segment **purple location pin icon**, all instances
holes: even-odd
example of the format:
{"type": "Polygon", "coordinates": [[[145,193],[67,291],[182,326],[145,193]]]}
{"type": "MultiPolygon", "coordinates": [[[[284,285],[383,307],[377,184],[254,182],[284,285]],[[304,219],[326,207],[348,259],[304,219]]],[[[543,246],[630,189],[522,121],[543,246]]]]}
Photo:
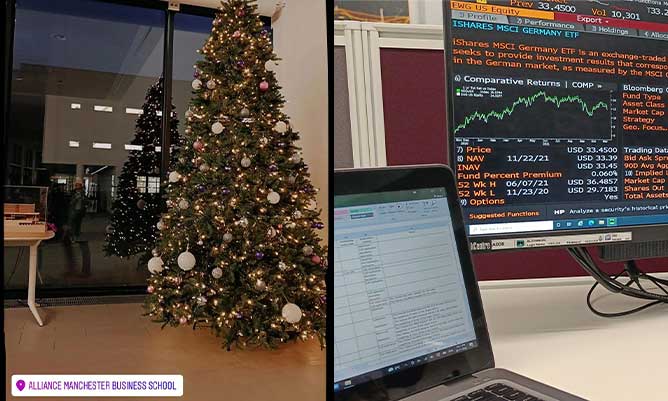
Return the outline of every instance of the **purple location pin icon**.
{"type": "Polygon", "coordinates": [[[18,380],[16,383],[16,387],[21,391],[25,388],[25,384],[24,380],[18,380]]]}

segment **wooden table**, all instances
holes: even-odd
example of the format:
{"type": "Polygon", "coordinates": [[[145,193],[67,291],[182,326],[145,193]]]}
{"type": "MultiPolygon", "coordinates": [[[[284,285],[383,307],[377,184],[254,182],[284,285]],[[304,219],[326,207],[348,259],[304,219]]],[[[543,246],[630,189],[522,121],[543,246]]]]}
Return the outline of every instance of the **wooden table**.
{"type": "Polygon", "coordinates": [[[43,233],[16,233],[6,232],[4,239],[4,247],[21,247],[26,246],[30,248],[29,259],[28,301],[28,305],[39,326],[43,326],[43,322],[37,311],[35,301],[37,262],[37,249],[40,243],[45,240],[48,240],[54,237],[55,233],[51,231],[47,231],[43,233]]]}

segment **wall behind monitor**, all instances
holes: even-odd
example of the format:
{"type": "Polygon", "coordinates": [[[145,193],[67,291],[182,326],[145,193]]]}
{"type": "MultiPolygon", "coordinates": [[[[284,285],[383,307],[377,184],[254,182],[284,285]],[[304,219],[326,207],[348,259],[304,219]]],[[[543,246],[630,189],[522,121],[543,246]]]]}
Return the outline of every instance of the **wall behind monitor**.
{"type": "Polygon", "coordinates": [[[334,72],[334,97],[333,95],[334,106],[334,168],[349,168],[353,167],[353,162],[352,139],[348,82],[346,51],[344,47],[340,46],[335,46],[334,51],[334,60],[333,64],[334,72]]]}
{"type": "MultiPolygon", "coordinates": [[[[430,163],[446,163],[448,138],[445,128],[444,60],[442,50],[381,48],[380,53],[387,161],[389,165],[423,164],[430,163]]],[[[559,277],[587,275],[564,249],[548,249],[537,251],[505,252],[475,255],[474,260],[479,280],[486,280],[559,277]]],[[[668,271],[668,258],[639,261],[639,267],[648,272],[668,271]]],[[[619,272],[622,268],[621,263],[610,263],[602,266],[611,272],[619,272]]]]}

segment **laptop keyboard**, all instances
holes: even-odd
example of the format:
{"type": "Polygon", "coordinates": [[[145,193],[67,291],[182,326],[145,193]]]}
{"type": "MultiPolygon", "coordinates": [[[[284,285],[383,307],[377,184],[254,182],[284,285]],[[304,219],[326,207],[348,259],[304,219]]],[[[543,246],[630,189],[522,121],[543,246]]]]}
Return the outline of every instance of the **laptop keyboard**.
{"type": "Polygon", "coordinates": [[[482,389],[476,390],[466,395],[459,397],[451,401],[545,401],[541,399],[523,392],[501,383],[494,383],[482,389]]]}

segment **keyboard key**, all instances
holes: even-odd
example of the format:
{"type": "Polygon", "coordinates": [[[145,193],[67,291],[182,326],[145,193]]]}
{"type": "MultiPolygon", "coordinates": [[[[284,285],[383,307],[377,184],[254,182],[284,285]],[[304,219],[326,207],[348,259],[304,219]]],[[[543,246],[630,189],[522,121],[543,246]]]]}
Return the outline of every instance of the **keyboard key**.
{"type": "Polygon", "coordinates": [[[521,400],[526,399],[523,397],[526,397],[528,395],[524,393],[516,390],[516,391],[504,395],[504,399],[505,398],[512,401],[521,400]]]}
{"type": "Polygon", "coordinates": [[[484,398],[481,398],[477,401],[506,401],[505,399],[495,395],[491,393],[487,393],[482,397],[484,398]]]}
{"type": "Polygon", "coordinates": [[[488,386],[484,389],[490,391],[498,388],[503,386],[503,384],[499,383],[494,383],[488,386]]]}
{"type": "Polygon", "coordinates": [[[465,395],[463,396],[461,396],[451,401],[469,401],[469,398],[465,395]]]}
{"type": "Polygon", "coordinates": [[[486,392],[484,390],[480,389],[481,390],[477,390],[470,393],[468,395],[469,398],[474,398],[474,399],[481,396],[482,395],[486,394],[486,392]]]}
{"type": "Polygon", "coordinates": [[[490,390],[491,392],[497,395],[503,396],[504,395],[515,391],[514,389],[510,387],[505,385],[501,385],[501,386],[494,389],[490,390]]]}
{"type": "Polygon", "coordinates": [[[530,395],[526,395],[525,398],[522,398],[518,401],[544,401],[540,399],[530,395]]]}

